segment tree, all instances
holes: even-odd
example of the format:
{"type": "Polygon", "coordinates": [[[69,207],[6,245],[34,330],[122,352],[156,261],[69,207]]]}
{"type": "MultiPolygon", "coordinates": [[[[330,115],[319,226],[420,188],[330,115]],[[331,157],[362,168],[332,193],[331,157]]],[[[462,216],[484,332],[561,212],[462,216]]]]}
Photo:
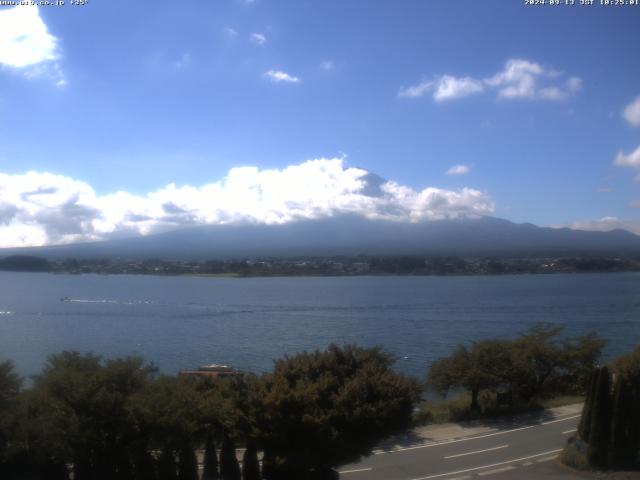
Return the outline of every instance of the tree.
{"type": "Polygon", "coordinates": [[[178,480],[199,480],[197,460],[194,450],[191,445],[187,444],[182,446],[179,452],[178,473],[178,480]]]}
{"type": "Polygon", "coordinates": [[[142,441],[137,445],[133,446],[132,451],[133,473],[134,480],[156,480],[155,461],[154,459],[148,450],[146,441],[142,441]]]}
{"type": "Polygon", "coordinates": [[[20,391],[22,380],[14,371],[14,367],[13,363],[9,361],[0,363],[0,464],[3,462],[6,451],[12,412],[15,408],[18,395],[20,391]]]}
{"type": "Polygon", "coordinates": [[[470,411],[472,415],[480,412],[478,400],[479,394],[483,389],[496,390],[502,387],[513,391],[520,400],[527,402],[537,397],[568,391],[583,393],[587,386],[589,374],[594,368],[605,341],[595,334],[589,334],[574,338],[559,338],[562,328],[544,323],[535,325],[514,340],[484,340],[472,343],[470,347],[460,345],[450,356],[440,359],[432,364],[428,373],[427,384],[429,388],[443,395],[452,389],[463,388],[471,393],[470,411]]]}
{"type": "Polygon", "coordinates": [[[241,476],[240,468],[237,459],[235,445],[226,432],[224,432],[221,450],[220,467],[220,475],[222,480],[240,480],[241,476]]]}
{"type": "Polygon", "coordinates": [[[420,394],[417,382],[391,370],[394,358],[378,348],[361,348],[349,345],[342,347],[331,345],[326,351],[304,352],[292,357],[288,356],[276,361],[273,373],[266,375],[252,394],[261,399],[262,408],[257,412],[258,440],[268,454],[270,466],[263,474],[283,476],[273,470],[288,471],[299,478],[312,478],[314,474],[357,459],[369,453],[384,438],[409,426],[412,416],[413,406],[420,394]]]}
{"type": "Polygon", "coordinates": [[[73,463],[74,479],[81,480],[86,478],[128,480],[131,474],[130,448],[138,435],[136,427],[128,411],[128,403],[131,396],[142,388],[153,369],[136,357],[108,360],[90,354],[84,355],[77,352],[65,352],[49,357],[41,375],[35,379],[33,391],[26,399],[25,430],[35,433],[24,444],[28,446],[25,453],[43,463],[73,463]]]}
{"type": "Polygon", "coordinates": [[[607,460],[609,437],[611,421],[610,392],[610,374],[608,369],[605,365],[599,371],[595,396],[592,409],[591,424],[589,438],[589,445],[587,453],[587,457],[590,464],[595,467],[604,468],[607,466],[607,460]]]}
{"type": "Polygon", "coordinates": [[[257,455],[257,450],[254,441],[248,439],[246,449],[243,456],[242,469],[242,480],[261,480],[259,466],[257,455]]]}
{"type": "Polygon", "coordinates": [[[596,394],[599,370],[593,370],[589,384],[578,428],[578,433],[581,439],[588,443],[589,439],[594,398],[596,394]]]}
{"type": "Polygon", "coordinates": [[[202,480],[219,480],[218,467],[218,461],[216,453],[214,438],[210,431],[207,434],[205,444],[205,450],[203,464],[203,471],[202,480]]]}
{"type": "Polygon", "coordinates": [[[200,442],[204,428],[202,404],[201,397],[197,389],[197,384],[192,379],[177,377],[162,376],[156,379],[150,380],[145,387],[132,396],[130,403],[130,412],[138,428],[148,437],[151,448],[178,451],[186,445],[193,445],[200,442]]]}
{"type": "Polygon", "coordinates": [[[631,419],[633,418],[634,404],[630,387],[622,375],[618,375],[616,379],[614,387],[610,438],[608,456],[608,466],[628,467],[633,465],[637,451],[637,445],[633,445],[631,419]]]}
{"type": "Polygon", "coordinates": [[[433,363],[430,368],[427,381],[428,387],[443,395],[447,394],[450,389],[462,387],[471,392],[471,399],[470,410],[473,415],[480,412],[478,398],[481,390],[489,388],[496,388],[506,383],[509,375],[511,361],[511,346],[508,341],[498,340],[485,340],[472,343],[470,348],[460,345],[454,353],[433,363]]]}
{"type": "Polygon", "coordinates": [[[632,385],[640,385],[640,346],[628,354],[620,356],[613,361],[611,366],[613,371],[621,375],[632,385]]]}
{"type": "Polygon", "coordinates": [[[635,350],[628,354],[619,357],[613,361],[611,367],[613,372],[622,379],[627,387],[626,392],[627,401],[634,407],[626,414],[625,422],[626,430],[626,440],[627,444],[623,456],[622,461],[626,466],[630,463],[640,463],[640,409],[636,407],[640,404],[640,347],[637,347],[635,350]]]}
{"type": "Polygon", "coordinates": [[[158,480],[177,480],[177,469],[174,452],[170,448],[164,447],[162,451],[158,460],[158,480]]]}

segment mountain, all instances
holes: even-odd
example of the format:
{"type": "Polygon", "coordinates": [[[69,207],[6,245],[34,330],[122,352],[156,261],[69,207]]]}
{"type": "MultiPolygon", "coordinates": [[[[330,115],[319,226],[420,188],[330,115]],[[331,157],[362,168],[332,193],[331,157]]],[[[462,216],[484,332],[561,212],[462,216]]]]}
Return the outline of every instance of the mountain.
{"type": "Polygon", "coordinates": [[[412,224],[368,219],[357,216],[345,215],[326,219],[300,221],[282,225],[260,225],[254,224],[203,226],[183,229],[155,235],[98,242],[46,247],[0,249],[0,257],[11,255],[36,255],[50,259],[79,258],[121,258],[132,259],[159,258],[170,260],[197,260],[254,257],[330,256],[339,255],[441,255],[519,257],[544,256],[609,255],[640,256],[640,237],[624,230],[599,232],[539,227],[529,223],[519,224],[492,217],[430,221],[412,224]]]}

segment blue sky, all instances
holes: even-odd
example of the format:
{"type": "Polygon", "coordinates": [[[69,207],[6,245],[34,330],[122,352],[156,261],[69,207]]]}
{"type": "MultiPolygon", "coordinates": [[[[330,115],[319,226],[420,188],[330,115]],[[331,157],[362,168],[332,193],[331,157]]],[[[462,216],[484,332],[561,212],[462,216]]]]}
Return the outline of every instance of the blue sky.
{"type": "Polygon", "coordinates": [[[376,218],[398,211],[391,220],[418,221],[461,215],[490,214],[519,222],[598,229],[624,227],[640,233],[640,99],[640,6],[525,6],[523,1],[387,1],[235,0],[163,2],[88,1],[85,6],[0,7],[0,172],[0,246],[40,244],[106,238],[110,235],[147,233],[188,224],[247,220],[273,223],[350,211],[376,218]],[[385,200],[362,195],[363,168],[393,182],[384,190],[385,200]]]}

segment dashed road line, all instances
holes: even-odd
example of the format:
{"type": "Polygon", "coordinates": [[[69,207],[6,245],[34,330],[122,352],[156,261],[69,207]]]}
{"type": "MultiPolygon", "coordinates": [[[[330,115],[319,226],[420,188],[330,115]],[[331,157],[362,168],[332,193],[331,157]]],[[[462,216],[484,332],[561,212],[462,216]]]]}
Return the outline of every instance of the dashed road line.
{"type": "Polygon", "coordinates": [[[483,476],[488,475],[495,474],[516,469],[516,467],[514,466],[505,466],[507,467],[503,467],[487,471],[481,472],[478,473],[478,476],[483,476]]]}
{"type": "Polygon", "coordinates": [[[562,434],[567,434],[572,433],[577,431],[578,430],[574,428],[574,429],[567,430],[562,432],[562,434]]]}
{"type": "Polygon", "coordinates": [[[537,463],[541,463],[549,461],[556,459],[558,455],[552,455],[547,457],[541,458],[536,460],[537,463]]]}
{"type": "Polygon", "coordinates": [[[499,431],[481,435],[468,437],[440,442],[436,442],[424,445],[417,445],[409,447],[402,447],[389,450],[377,450],[372,453],[375,455],[387,454],[418,449],[435,447],[437,446],[479,439],[516,432],[542,426],[578,418],[582,415],[574,415],[572,416],[563,418],[526,426],[514,428],[509,430],[499,431]]]}
{"type": "Polygon", "coordinates": [[[476,467],[450,472],[438,474],[415,478],[410,480],[429,480],[434,478],[438,478],[447,476],[456,475],[469,472],[491,468],[514,463],[535,458],[560,452],[563,449],[556,449],[558,450],[549,451],[524,457],[509,460],[492,464],[476,467]]]}
{"type": "Polygon", "coordinates": [[[507,445],[503,445],[499,446],[475,451],[462,453],[448,456],[445,456],[444,459],[449,459],[456,458],[469,455],[486,452],[506,448],[509,446],[507,445]]]}
{"type": "Polygon", "coordinates": [[[357,469],[341,471],[337,472],[340,474],[345,474],[363,472],[372,471],[372,468],[363,468],[361,469],[357,469]]]}

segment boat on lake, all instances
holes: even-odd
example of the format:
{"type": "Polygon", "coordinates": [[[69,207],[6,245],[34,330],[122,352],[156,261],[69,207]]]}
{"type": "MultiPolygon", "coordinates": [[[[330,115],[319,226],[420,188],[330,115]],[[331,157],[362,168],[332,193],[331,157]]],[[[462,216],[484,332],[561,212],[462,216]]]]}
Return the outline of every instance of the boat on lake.
{"type": "Polygon", "coordinates": [[[240,376],[241,372],[227,365],[219,364],[207,364],[209,365],[204,365],[195,370],[183,370],[179,371],[178,375],[181,376],[204,377],[209,378],[231,377],[240,376]]]}

